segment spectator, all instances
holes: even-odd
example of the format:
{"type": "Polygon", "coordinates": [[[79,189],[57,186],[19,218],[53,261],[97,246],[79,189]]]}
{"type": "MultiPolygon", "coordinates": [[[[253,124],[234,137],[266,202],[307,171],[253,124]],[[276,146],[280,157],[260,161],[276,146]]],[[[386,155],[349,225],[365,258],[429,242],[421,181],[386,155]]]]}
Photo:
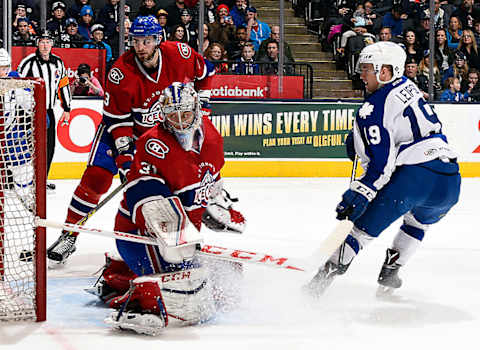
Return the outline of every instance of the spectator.
{"type": "MultiPolygon", "coordinates": [[[[430,65],[430,50],[425,50],[424,52],[423,59],[420,61],[419,66],[419,74],[423,74],[425,76],[429,79],[430,65]]],[[[435,94],[438,94],[441,90],[441,78],[440,71],[438,67],[437,63],[434,59],[433,70],[433,78],[434,76],[433,86],[435,94]]]]}
{"type": "Polygon", "coordinates": [[[474,6],[474,0],[463,0],[461,6],[456,9],[451,15],[458,18],[461,23],[463,29],[473,29],[473,23],[474,19],[480,19],[480,9],[476,6],[474,6]]]}
{"type": "Polygon", "coordinates": [[[365,25],[368,33],[374,34],[378,33],[382,25],[382,17],[376,13],[373,2],[366,0],[364,4],[366,23],[365,25]]]}
{"type": "Polygon", "coordinates": [[[253,58],[255,54],[255,51],[252,43],[248,42],[243,47],[242,53],[240,59],[238,59],[236,65],[235,63],[231,70],[237,74],[248,75],[255,75],[260,73],[259,65],[254,62],[253,58]]]}
{"type": "MultiPolygon", "coordinates": [[[[269,38],[263,41],[260,46],[256,56],[258,58],[264,56],[265,56],[268,43],[275,41],[280,44],[280,27],[277,25],[273,25],[271,28],[271,33],[269,38]]],[[[295,61],[293,57],[291,49],[289,44],[285,41],[283,42],[284,46],[284,54],[291,62],[295,61]]]]}
{"type": "Polygon", "coordinates": [[[466,61],[466,57],[463,52],[457,50],[454,54],[454,63],[444,74],[442,78],[442,82],[444,85],[445,80],[450,77],[456,77],[461,83],[468,78],[469,67],[466,61]]]}
{"type": "Polygon", "coordinates": [[[382,25],[384,27],[390,27],[391,29],[392,36],[401,36],[403,31],[403,21],[404,23],[403,14],[403,7],[399,4],[395,4],[392,8],[391,12],[386,13],[383,18],[382,25]]]}
{"type": "Polygon", "coordinates": [[[237,28],[241,26],[245,26],[246,28],[247,23],[245,17],[246,19],[246,12],[247,4],[246,0],[236,0],[235,2],[235,6],[232,7],[230,11],[230,15],[232,16],[233,23],[235,26],[237,28]]]}
{"type": "Polygon", "coordinates": [[[213,23],[215,20],[216,10],[216,6],[214,0],[205,0],[204,3],[204,13],[205,23],[213,23]]]}
{"type": "Polygon", "coordinates": [[[83,37],[85,41],[90,41],[91,36],[90,29],[93,24],[94,24],[94,20],[93,15],[94,15],[92,7],[88,5],[84,5],[86,6],[83,6],[80,12],[79,28],[78,29],[79,34],[83,37]]]}
{"type": "Polygon", "coordinates": [[[57,38],[65,31],[66,27],[66,4],[61,1],[55,1],[52,6],[52,14],[53,14],[52,18],[47,21],[46,26],[47,30],[56,38],[57,38]]]}
{"type": "Polygon", "coordinates": [[[417,39],[416,34],[414,30],[406,30],[403,36],[404,38],[403,44],[404,44],[407,55],[408,56],[414,57],[415,61],[418,62],[423,58],[423,51],[417,39]]]}
{"type": "Polygon", "coordinates": [[[36,23],[31,20],[30,15],[32,13],[32,9],[26,5],[22,3],[18,3],[15,7],[14,10],[14,14],[15,18],[12,24],[13,28],[12,32],[16,30],[18,25],[18,19],[23,18],[27,18],[30,26],[29,27],[30,34],[36,34],[36,23]]]}
{"type": "Polygon", "coordinates": [[[29,32],[29,23],[27,17],[22,17],[24,18],[18,18],[17,21],[17,29],[12,35],[12,39],[13,45],[18,46],[35,46],[35,36],[29,32]]]}
{"type": "Polygon", "coordinates": [[[196,33],[197,28],[195,28],[192,24],[192,16],[190,12],[191,11],[186,8],[181,11],[181,21],[185,29],[186,33],[186,39],[189,46],[193,47],[196,45],[198,38],[197,31],[196,33]]]}
{"type": "MultiPolygon", "coordinates": [[[[201,51],[202,55],[206,51],[210,44],[209,35],[209,28],[206,23],[203,26],[203,46],[201,51]]],[[[200,52],[199,47],[199,39],[197,36],[197,40],[192,48],[196,49],[195,50],[195,51],[200,52]]]]}
{"type": "Polygon", "coordinates": [[[448,45],[452,50],[456,50],[458,47],[462,32],[462,25],[458,17],[452,16],[451,15],[449,22],[449,24],[447,34],[447,41],[448,45]]]}
{"type": "Polygon", "coordinates": [[[96,77],[92,75],[91,69],[89,65],[85,63],[83,63],[78,66],[75,79],[71,86],[72,91],[74,96],[97,96],[104,97],[104,91],[100,83],[96,77]]]}
{"type": "Polygon", "coordinates": [[[474,40],[474,36],[473,32],[469,29],[465,29],[462,33],[461,39],[459,43],[458,49],[464,53],[470,68],[474,68],[478,70],[480,69],[480,58],[478,50],[476,41],[474,40]]]}
{"type": "Polygon", "coordinates": [[[477,47],[480,47],[480,19],[474,21],[474,26],[473,30],[475,38],[476,44],[477,42],[477,47]]]}
{"type": "Polygon", "coordinates": [[[220,42],[224,47],[229,45],[232,40],[234,40],[235,28],[232,18],[229,14],[229,10],[227,6],[222,4],[217,7],[217,11],[216,20],[212,23],[208,23],[210,35],[209,35],[211,42],[220,42]]]}
{"type": "Polygon", "coordinates": [[[247,39],[254,44],[255,51],[259,51],[258,50],[262,41],[266,39],[270,36],[270,28],[267,23],[259,21],[257,18],[257,10],[253,7],[248,7],[246,13],[247,11],[247,39]]]}
{"type": "Polygon", "coordinates": [[[464,93],[463,95],[460,91],[460,84],[459,79],[458,79],[454,77],[449,77],[445,82],[445,89],[443,93],[442,93],[440,97],[440,101],[444,101],[457,102],[467,101],[468,96],[468,92],[464,93]]]}
{"type": "Polygon", "coordinates": [[[104,37],[104,28],[102,24],[94,24],[91,28],[91,34],[92,38],[88,43],[84,45],[84,48],[93,49],[99,49],[106,50],[106,59],[107,65],[112,59],[112,51],[111,47],[107,43],[103,41],[104,37]]]}
{"type": "Polygon", "coordinates": [[[207,49],[205,52],[204,57],[210,61],[214,64],[216,73],[223,73],[228,72],[228,64],[221,61],[226,61],[226,52],[222,44],[217,42],[213,42],[207,49]]]}
{"type": "Polygon", "coordinates": [[[442,75],[443,75],[448,68],[453,64],[454,59],[454,55],[452,50],[448,46],[446,36],[446,29],[442,28],[436,31],[435,54],[435,58],[437,62],[442,75]]]}
{"type": "MultiPolygon", "coordinates": [[[[119,20],[120,15],[119,12],[120,0],[107,0],[107,4],[100,10],[96,21],[104,26],[104,34],[106,39],[110,39],[111,36],[115,33],[119,20]]],[[[129,17],[128,16],[130,12],[130,6],[126,4],[125,7],[125,16],[129,17]]]]}
{"type": "Polygon", "coordinates": [[[66,20],[66,28],[65,32],[61,34],[60,39],[59,47],[66,48],[81,48],[86,42],[82,36],[78,32],[78,24],[75,18],[70,18],[66,20]]]}
{"type": "Polygon", "coordinates": [[[162,41],[166,41],[170,32],[170,28],[167,26],[168,12],[163,9],[160,9],[157,13],[157,18],[158,22],[162,28],[162,41]]]}
{"type": "Polygon", "coordinates": [[[389,27],[383,27],[380,29],[379,36],[379,41],[391,41],[392,37],[391,28],[389,27]]]}
{"type": "Polygon", "coordinates": [[[420,25],[417,31],[417,40],[422,50],[429,48],[429,44],[430,22],[430,15],[426,13],[423,11],[421,11],[420,16],[420,25]]]}
{"type": "MultiPolygon", "coordinates": [[[[434,0],[434,27],[436,30],[442,28],[446,27],[447,21],[447,15],[445,11],[440,7],[440,0],[434,0]]],[[[425,8],[425,12],[430,18],[430,11],[428,7],[426,10],[425,8]]]]}
{"type": "Polygon", "coordinates": [[[92,6],[90,2],[90,0],[75,0],[74,3],[69,6],[66,12],[66,17],[69,18],[73,18],[77,20],[77,22],[80,18],[80,12],[82,7],[86,5],[92,6]]]}
{"type": "MultiPolygon", "coordinates": [[[[119,25],[117,25],[116,28],[114,35],[110,38],[109,43],[112,49],[112,54],[113,58],[111,63],[119,57],[119,25]]],[[[123,41],[124,45],[124,49],[125,51],[129,49],[129,43],[128,36],[131,25],[131,22],[129,18],[125,18],[124,23],[124,39],[123,41]]]]}
{"type": "Polygon", "coordinates": [[[187,37],[186,39],[185,29],[183,25],[182,24],[178,24],[173,26],[168,40],[171,41],[176,41],[184,43],[187,43],[187,37]]]}
{"type": "Polygon", "coordinates": [[[470,101],[479,102],[480,100],[480,96],[479,71],[475,69],[471,69],[468,74],[468,80],[464,80],[461,85],[462,86],[461,91],[463,93],[468,92],[469,99],[470,101]]]}
{"type": "MultiPolygon", "coordinates": [[[[171,5],[166,7],[165,9],[168,14],[167,25],[172,28],[174,26],[178,24],[181,24],[180,12],[184,9],[185,9],[185,4],[184,0],[175,0],[175,3],[171,5]]],[[[206,17],[205,19],[205,23],[208,23],[206,17]]]]}
{"type": "Polygon", "coordinates": [[[240,58],[242,53],[243,47],[247,42],[247,34],[246,27],[238,27],[236,30],[234,40],[230,42],[230,43],[226,48],[228,56],[230,60],[236,60],[240,58]]]}
{"type": "Polygon", "coordinates": [[[336,27],[338,25],[350,25],[350,19],[352,16],[352,11],[354,4],[354,2],[350,0],[337,0],[330,3],[329,9],[325,9],[326,14],[324,23],[321,30],[322,35],[322,51],[329,51],[331,48],[331,44],[328,40],[332,27],[336,27]]]}
{"type": "Polygon", "coordinates": [[[137,16],[153,16],[155,17],[158,11],[156,0],[142,0],[137,16]]]}
{"type": "MultiPolygon", "coordinates": [[[[277,41],[273,41],[268,44],[267,49],[267,55],[260,59],[262,60],[261,66],[261,70],[263,74],[270,75],[277,75],[279,70],[278,64],[279,50],[277,41]]],[[[284,63],[284,75],[290,75],[293,73],[292,66],[288,63],[291,63],[286,56],[285,58],[284,63]]]]}
{"type": "Polygon", "coordinates": [[[423,94],[423,97],[428,100],[429,96],[428,91],[428,78],[424,75],[418,75],[418,65],[414,57],[408,55],[405,66],[405,76],[414,82],[418,87],[423,94]]]}
{"type": "MultiPolygon", "coordinates": [[[[53,40],[48,32],[44,32],[37,38],[37,50],[23,59],[18,66],[17,70],[21,77],[33,77],[42,78],[45,82],[46,89],[47,135],[47,175],[48,175],[53,158],[55,148],[56,136],[56,122],[53,109],[58,98],[64,111],[61,120],[68,122],[70,118],[70,112],[71,94],[69,86],[69,81],[65,67],[61,58],[51,53],[53,45],[53,40]],[[51,73],[56,71],[56,75],[51,73]]],[[[48,186],[54,190],[54,185],[48,186]]]]}

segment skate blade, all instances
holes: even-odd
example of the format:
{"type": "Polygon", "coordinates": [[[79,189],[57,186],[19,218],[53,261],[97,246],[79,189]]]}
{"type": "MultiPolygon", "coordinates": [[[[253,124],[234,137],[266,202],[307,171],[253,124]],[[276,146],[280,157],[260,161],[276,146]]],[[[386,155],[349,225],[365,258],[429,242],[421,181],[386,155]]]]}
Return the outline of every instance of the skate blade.
{"type": "Polygon", "coordinates": [[[67,262],[67,260],[60,261],[56,261],[54,260],[48,259],[48,269],[51,270],[56,270],[63,269],[65,266],[67,262]]]}
{"type": "Polygon", "coordinates": [[[377,289],[376,294],[376,298],[379,300],[393,302],[401,302],[404,300],[401,296],[394,294],[395,290],[399,288],[394,288],[380,285],[377,289]]]}

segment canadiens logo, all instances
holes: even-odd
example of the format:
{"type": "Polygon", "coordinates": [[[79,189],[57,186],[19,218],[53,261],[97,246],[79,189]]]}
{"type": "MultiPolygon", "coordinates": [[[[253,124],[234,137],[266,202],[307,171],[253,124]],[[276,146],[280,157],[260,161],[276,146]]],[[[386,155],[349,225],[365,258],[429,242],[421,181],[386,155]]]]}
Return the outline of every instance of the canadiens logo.
{"type": "Polygon", "coordinates": [[[184,43],[178,43],[177,45],[180,55],[185,59],[189,59],[191,55],[191,47],[184,43]]]}
{"type": "Polygon", "coordinates": [[[163,122],[164,118],[161,109],[161,105],[159,101],[156,101],[148,110],[147,112],[143,113],[142,114],[142,124],[145,125],[149,126],[153,125],[158,122],[163,122]]]}
{"type": "Polygon", "coordinates": [[[160,159],[164,159],[166,155],[169,151],[169,147],[159,139],[149,139],[145,145],[145,151],[151,155],[155,157],[160,159]]]}
{"type": "Polygon", "coordinates": [[[209,199],[211,198],[215,185],[215,179],[210,170],[207,170],[204,175],[199,188],[195,190],[194,204],[199,205],[203,207],[207,207],[209,199]]]}
{"type": "Polygon", "coordinates": [[[123,78],[124,80],[124,75],[117,67],[111,69],[108,76],[108,80],[112,82],[113,83],[118,85],[123,78]]]}

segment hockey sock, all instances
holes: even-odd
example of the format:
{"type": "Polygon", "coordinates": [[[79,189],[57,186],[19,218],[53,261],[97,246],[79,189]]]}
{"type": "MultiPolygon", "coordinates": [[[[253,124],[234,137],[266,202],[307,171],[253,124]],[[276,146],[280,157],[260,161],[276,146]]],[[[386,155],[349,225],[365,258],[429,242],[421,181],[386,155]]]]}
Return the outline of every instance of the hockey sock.
{"type": "MultiPolygon", "coordinates": [[[[68,223],[76,223],[86,216],[90,211],[96,207],[102,195],[106,193],[111,185],[113,176],[110,172],[102,168],[94,166],[91,166],[86,169],[79,184],[74,192],[67,213],[67,217],[65,221],[68,223]]],[[[78,232],[73,234],[77,236],[78,232]]]]}

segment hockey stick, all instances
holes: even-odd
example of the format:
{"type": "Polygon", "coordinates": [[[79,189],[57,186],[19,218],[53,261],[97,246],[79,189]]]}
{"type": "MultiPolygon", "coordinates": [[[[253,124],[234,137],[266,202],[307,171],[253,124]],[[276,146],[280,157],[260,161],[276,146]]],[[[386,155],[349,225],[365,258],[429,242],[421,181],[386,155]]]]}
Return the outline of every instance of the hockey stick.
{"type": "MultiPolygon", "coordinates": [[[[127,182],[126,180],[125,182],[123,182],[116,188],[110,193],[99,203],[98,203],[96,207],[91,209],[87,214],[76,223],[78,225],[82,225],[101,208],[106,204],[117,194],[126,186],[127,182]]],[[[75,231],[70,231],[67,233],[71,234],[75,231]]]]}
{"type": "MultiPolygon", "coordinates": [[[[218,259],[256,264],[273,267],[301,271],[307,271],[312,269],[317,266],[315,261],[311,262],[305,259],[295,258],[291,258],[283,256],[279,257],[271,254],[262,253],[231,248],[220,247],[215,245],[205,244],[197,253],[201,255],[218,258],[218,259]]],[[[86,233],[138,243],[153,245],[162,245],[159,241],[151,237],[138,235],[117,231],[102,230],[73,224],[63,223],[59,223],[43,219],[37,217],[34,222],[38,226],[50,227],[54,228],[86,233]]],[[[320,248],[319,252],[324,252],[320,248]]]]}
{"type": "MultiPolygon", "coordinates": [[[[320,246],[313,254],[308,260],[314,262],[318,267],[322,267],[327,261],[344,242],[348,235],[351,231],[354,225],[352,221],[347,219],[340,221],[330,235],[326,237],[320,246]]],[[[356,155],[353,161],[350,182],[351,184],[355,179],[356,173],[358,165],[359,159],[358,155],[356,155]]]]}

